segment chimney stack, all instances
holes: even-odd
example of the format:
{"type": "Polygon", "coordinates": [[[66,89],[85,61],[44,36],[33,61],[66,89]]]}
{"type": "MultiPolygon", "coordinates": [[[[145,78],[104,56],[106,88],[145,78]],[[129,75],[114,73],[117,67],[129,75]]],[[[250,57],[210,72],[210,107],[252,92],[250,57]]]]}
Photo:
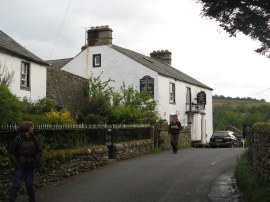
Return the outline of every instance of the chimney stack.
{"type": "Polygon", "coordinates": [[[170,65],[171,65],[171,57],[172,53],[166,49],[167,50],[163,50],[159,51],[161,50],[153,51],[151,54],[150,52],[150,57],[161,60],[162,61],[170,65]]]}
{"type": "Polygon", "coordinates": [[[110,45],[112,44],[112,29],[107,25],[105,26],[101,26],[91,27],[87,32],[87,45],[90,46],[110,45]]]}

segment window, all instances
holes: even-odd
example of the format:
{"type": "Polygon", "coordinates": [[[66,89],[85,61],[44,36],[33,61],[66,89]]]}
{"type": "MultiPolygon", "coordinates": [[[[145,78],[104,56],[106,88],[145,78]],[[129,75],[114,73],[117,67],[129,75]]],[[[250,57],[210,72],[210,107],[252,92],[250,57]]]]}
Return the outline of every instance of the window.
{"type": "Polygon", "coordinates": [[[191,88],[187,87],[186,96],[186,101],[187,111],[191,111],[191,88]]]}
{"type": "Polygon", "coordinates": [[[169,92],[170,103],[175,103],[175,84],[174,83],[170,83],[169,90],[170,94],[169,92]]]}
{"type": "Polygon", "coordinates": [[[101,54],[94,54],[93,57],[93,67],[101,67],[101,54]]]}
{"type": "Polygon", "coordinates": [[[21,66],[21,88],[26,89],[30,89],[30,63],[28,62],[22,61],[21,66]]]}

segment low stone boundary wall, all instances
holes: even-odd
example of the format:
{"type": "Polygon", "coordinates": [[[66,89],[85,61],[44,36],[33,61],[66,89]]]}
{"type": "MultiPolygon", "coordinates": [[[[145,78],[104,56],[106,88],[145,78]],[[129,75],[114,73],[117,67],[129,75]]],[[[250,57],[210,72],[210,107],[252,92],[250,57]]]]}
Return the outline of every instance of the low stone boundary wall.
{"type": "Polygon", "coordinates": [[[141,140],[123,143],[118,143],[113,145],[112,150],[112,157],[113,159],[122,160],[132,158],[138,156],[144,155],[146,154],[150,154],[151,151],[153,147],[153,141],[149,139],[145,140],[141,140]]]}
{"type": "MultiPolygon", "coordinates": [[[[178,142],[179,146],[190,146],[191,144],[191,132],[189,127],[183,127],[183,128],[180,133],[179,137],[179,141],[178,142]]],[[[166,147],[170,147],[171,146],[170,141],[170,134],[169,136],[168,131],[162,131],[160,135],[161,136],[160,138],[165,142],[162,142],[163,145],[164,143],[166,147]]]]}
{"type": "MultiPolygon", "coordinates": [[[[75,149],[65,150],[60,150],[45,152],[43,156],[42,165],[39,171],[40,172],[36,172],[35,183],[36,188],[44,186],[52,182],[59,181],[63,179],[97,167],[106,165],[109,163],[108,158],[108,148],[105,146],[91,146],[88,148],[75,149]]],[[[0,201],[6,200],[7,196],[12,184],[12,180],[14,172],[14,170],[7,157],[0,159],[0,201]]],[[[24,182],[23,182],[19,193],[26,193],[24,182]]]]}
{"type": "Polygon", "coordinates": [[[261,179],[267,183],[270,187],[270,122],[266,123],[259,123],[255,124],[251,131],[251,133],[249,139],[249,157],[251,164],[253,172],[261,179]]]}

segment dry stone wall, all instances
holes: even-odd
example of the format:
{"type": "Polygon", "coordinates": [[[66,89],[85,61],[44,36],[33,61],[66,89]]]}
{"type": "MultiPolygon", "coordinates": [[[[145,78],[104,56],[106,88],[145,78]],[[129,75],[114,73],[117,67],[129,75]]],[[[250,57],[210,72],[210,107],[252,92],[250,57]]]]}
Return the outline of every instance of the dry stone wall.
{"type": "MultiPolygon", "coordinates": [[[[179,146],[190,146],[191,144],[191,132],[190,127],[183,127],[183,128],[180,133],[179,138],[179,143],[178,141],[179,146]]],[[[170,135],[169,135],[167,130],[162,130],[164,131],[161,131],[160,137],[165,145],[170,147],[170,135]]]]}
{"type": "MultiPolygon", "coordinates": [[[[104,166],[109,163],[108,156],[108,148],[105,146],[97,146],[93,147],[82,149],[77,153],[71,150],[67,150],[57,151],[45,154],[42,163],[42,165],[38,172],[36,172],[35,183],[35,187],[38,188],[46,185],[50,183],[55,182],[86,171],[100,166],[104,166]]],[[[6,201],[7,197],[12,184],[12,180],[14,172],[14,168],[13,167],[8,160],[6,161],[0,161],[0,201],[6,201]]],[[[23,182],[22,186],[18,194],[25,194],[26,190],[23,182]]]]}
{"type": "Polygon", "coordinates": [[[255,125],[252,129],[251,134],[249,138],[249,156],[253,172],[261,179],[267,183],[270,187],[270,122],[266,123],[259,123],[255,125]]]}
{"type": "Polygon", "coordinates": [[[112,157],[113,159],[122,160],[132,158],[134,157],[143,155],[148,154],[150,153],[153,147],[153,141],[149,139],[150,140],[142,140],[129,142],[123,143],[114,144],[112,148],[112,157]]]}

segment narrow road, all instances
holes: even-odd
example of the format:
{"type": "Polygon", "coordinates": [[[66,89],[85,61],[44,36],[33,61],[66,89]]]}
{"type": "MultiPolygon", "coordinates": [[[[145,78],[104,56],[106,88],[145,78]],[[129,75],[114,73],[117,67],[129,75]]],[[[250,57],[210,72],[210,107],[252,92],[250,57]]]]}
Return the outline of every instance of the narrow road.
{"type": "Polygon", "coordinates": [[[53,185],[42,188],[37,191],[37,201],[40,202],[195,202],[214,201],[209,194],[215,185],[216,180],[225,173],[233,171],[237,157],[243,152],[243,148],[227,148],[221,149],[190,149],[180,150],[177,155],[167,152],[145,156],[134,159],[113,163],[106,167],[96,169],[65,180],[53,185]]]}

